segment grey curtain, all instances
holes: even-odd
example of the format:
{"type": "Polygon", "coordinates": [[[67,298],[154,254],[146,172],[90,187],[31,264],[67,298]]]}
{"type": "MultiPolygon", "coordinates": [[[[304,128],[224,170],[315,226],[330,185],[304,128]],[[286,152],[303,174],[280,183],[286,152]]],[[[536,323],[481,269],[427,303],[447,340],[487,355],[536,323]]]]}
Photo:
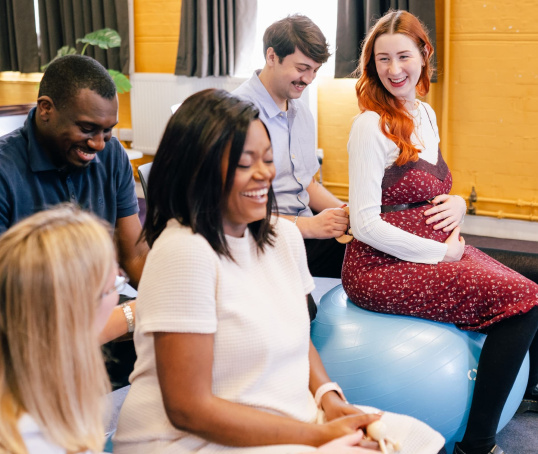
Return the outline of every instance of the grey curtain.
{"type": "Polygon", "coordinates": [[[56,56],[57,50],[66,45],[74,47],[80,52],[83,46],[82,44],[76,44],[76,40],[91,32],[105,28],[110,28],[118,31],[122,39],[122,47],[106,50],[101,49],[96,46],[89,46],[84,53],[96,59],[108,69],[118,70],[125,74],[129,73],[129,38],[128,5],[127,0],[39,0],[39,13],[41,37],[41,64],[46,64],[56,56]]]}
{"type": "Polygon", "coordinates": [[[245,54],[245,49],[251,46],[252,35],[256,22],[257,2],[252,0],[182,0],[180,32],[175,74],[180,75],[201,77],[233,75],[237,67],[241,65],[241,60],[245,54]]]}
{"type": "Polygon", "coordinates": [[[33,0],[0,0],[0,71],[18,71],[26,73],[39,71],[38,47],[37,42],[37,35],[35,27],[34,8],[33,0]]]}
{"type": "MultiPolygon", "coordinates": [[[[335,77],[347,77],[355,70],[358,64],[361,43],[370,27],[390,9],[399,9],[406,10],[417,16],[427,26],[432,44],[436,50],[435,0],[338,0],[337,29],[335,60],[335,77]]],[[[431,81],[437,82],[437,76],[435,72],[431,81]]],[[[434,52],[434,67],[436,67],[436,56],[434,52]]]]}

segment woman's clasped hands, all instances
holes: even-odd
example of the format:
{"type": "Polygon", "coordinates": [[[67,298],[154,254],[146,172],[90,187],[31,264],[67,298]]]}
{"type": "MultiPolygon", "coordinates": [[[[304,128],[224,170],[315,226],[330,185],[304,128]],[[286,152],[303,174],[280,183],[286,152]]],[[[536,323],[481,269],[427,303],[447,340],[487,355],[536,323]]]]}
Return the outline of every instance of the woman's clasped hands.
{"type": "Polygon", "coordinates": [[[466,202],[462,197],[445,194],[441,194],[431,201],[433,207],[424,212],[424,216],[429,216],[425,224],[431,224],[436,223],[433,227],[434,231],[441,229],[445,232],[451,232],[450,236],[446,239],[445,243],[448,246],[447,251],[442,261],[447,262],[459,261],[464,254],[465,240],[460,235],[460,229],[459,225],[462,223],[466,210],[466,202]]]}
{"type": "Polygon", "coordinates": [[[372,454],[374,450],[379,450],[376,448],[361,445],[367,443],[371,444],[374,443],[377,447],[377,443],[368,441],[364,439],[364,435],[362,431],[357,431],[353,433],[334,440],[322,446],[315,451],[319,454],[372,454]]]}
{"type": "Polygon", "coordinates": [[[431,202],[433,207],[424,212],[424,216],[427,216],[426,224],[435,224],[432,229],[436,230],[443,229],[444,232],[448,232],[453,231],[456,227],[462,223],[467,208],[465,200],[459,196],[453,196],[446,194],[441,194],[433,199],[431,202]]]}
{"type": "Polygon", "coordinates": [[[357,407],[344,401],[335,393],[326,393],[322,399],[322,407],[328,422],[324,424],[324,428],[330,431],[329,437],[334,439],[334,440],[319,447],[317,453],[338,453],[369,454],[380,449],[377,442],[365,439],[364,434],[365,428],[371,423],[380,419],[383,413],[373,413],[367,414],[357,407]]]}

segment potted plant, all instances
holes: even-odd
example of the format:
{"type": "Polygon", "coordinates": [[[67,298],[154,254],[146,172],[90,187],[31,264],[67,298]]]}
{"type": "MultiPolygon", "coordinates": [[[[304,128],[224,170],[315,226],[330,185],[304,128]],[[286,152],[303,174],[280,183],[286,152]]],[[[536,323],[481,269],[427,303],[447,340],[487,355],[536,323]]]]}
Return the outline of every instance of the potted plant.
{"type": "MultiPolygon", "coordinates": [[[[84,45],[79,55],[83,55],[89,45],[96,46],[102,49],[106,49],[118,47],[121,45],[121,38],[117,31],[109,28],[104,28],[87,34],[82,38],[76,40],[77,43],[83,43],[84,45]]],[[[125,75],[118,71],[110,69],[107,69],[115,83],[116,87],[118,93],[124,93],[129,92],[132,86],[129,80],[125,75]]],[[[74,48],[67,45],[59,49],[55,58],[55,59],[65,55],[76,54],[77,50],[74,48]]],[[[43,72],[50,63],[51,62],[41,67],[43,72]]]]}

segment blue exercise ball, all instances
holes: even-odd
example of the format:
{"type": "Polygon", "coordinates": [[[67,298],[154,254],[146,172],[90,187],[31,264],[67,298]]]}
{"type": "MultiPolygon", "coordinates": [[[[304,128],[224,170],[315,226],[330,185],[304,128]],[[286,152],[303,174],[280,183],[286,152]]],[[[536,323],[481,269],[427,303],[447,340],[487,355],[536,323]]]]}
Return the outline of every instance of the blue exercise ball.
{"type": "MultiPolygon", "coordinates": [[[[413,317],[371,312],[355,306],[347,297],[340,284],[322,297],[316,318],[312,324],[311,338],[331,379],[339,383],[350,403],[376,407],[383,410],[410,415],[425,422],[444,436],[448,453],[452,451],[455,442],[461,440],[467,422],[479,356],[486,336],[478,333],[458,330],[454,325],[430,321],[413,317]]],[[[524,395],[529,374],[529,360],[527,354],[504,408],[497,431],[501,430],[513,417],[524,395]]]]}
{"type": "Polygon", "coordinates": [[[112,438],[115,434],[116,430],[115,429],[110,432],[106,434],[105,445],[103,449],[104,454],[105,453],[113,453],[113,443],[112,438]]]}

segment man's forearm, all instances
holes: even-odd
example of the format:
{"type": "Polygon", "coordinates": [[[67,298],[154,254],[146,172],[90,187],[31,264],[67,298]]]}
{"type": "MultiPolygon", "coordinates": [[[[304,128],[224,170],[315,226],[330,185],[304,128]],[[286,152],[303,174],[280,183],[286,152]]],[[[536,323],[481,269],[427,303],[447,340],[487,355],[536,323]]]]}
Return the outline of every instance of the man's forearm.
{"type": "Polygon", "coordinates": [[[313,225],[315,221],[314,217],[310,216],[288,215],[280,214],[280,212],[278,216],[289,220],[295,224],[299,229],[304,239],[310,239],[317,238],[316,231],[313,225]]]}
{"type": "Polygon", "coordinates": [[[337,208],[342,206],[343,202],[336,197],[328,190],[323,186],[317,182],[318,181],[313,180],[307,189],[310,199],[309,206],[312,210],[316,212],[320,212],[328,208],[337,208]]]}

